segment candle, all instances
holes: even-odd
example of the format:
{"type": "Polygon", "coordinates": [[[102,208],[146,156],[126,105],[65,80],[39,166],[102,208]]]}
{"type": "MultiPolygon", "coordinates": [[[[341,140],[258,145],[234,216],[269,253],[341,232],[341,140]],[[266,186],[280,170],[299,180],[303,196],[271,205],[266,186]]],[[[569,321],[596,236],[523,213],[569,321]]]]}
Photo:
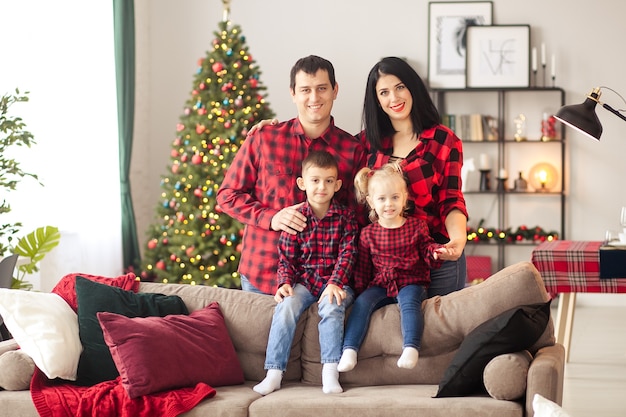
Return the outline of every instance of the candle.
{"type": "Polygon", "coordinates": [[[502,168],[502,169],[499,170],[499,178],[502,179],[506,179],[508,178],[508,174],[506,170],[502,168]]]}
{"type": "Polygon", "coordinates": [[[556,55],[552,54],[551,59],[551,77],[554,78],[555,78],[556,73],[555,68],[556,61],[555,60],[555,56],[556,55]]]}
{"type": "Polygon", "coordinates": [[[542,43],[541,46],[541,64],[542,66],[546,66],[546,54],[545,43],[542,43]]]}
{"type": "Polygon", "coordinates": [[[480,155],[480,160],[479,158],[480,163],[479,168],[480,166],[480,170],[490,170],[489,157],[487,154],[483,153],[481,154],[480,155]]]}
{"type": "Polygon", "coordinates": [[[531,63],[532,67],[532,71],[535,72],[537,71],[537,51],[536,47],[533,47],[532,50],[532,54],[531,59],[532,57],[531,63]]]}

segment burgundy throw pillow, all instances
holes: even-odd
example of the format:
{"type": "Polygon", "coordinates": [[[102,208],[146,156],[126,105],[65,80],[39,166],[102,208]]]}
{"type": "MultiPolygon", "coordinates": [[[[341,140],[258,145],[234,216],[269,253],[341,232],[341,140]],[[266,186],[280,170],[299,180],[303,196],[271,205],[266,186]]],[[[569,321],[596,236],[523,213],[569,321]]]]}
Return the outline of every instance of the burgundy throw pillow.
{"type": "Polygon", "coordinates": [[[78,305],[75,285],[77,276],[85,278],[91,281],[119,288],[137,293],[139,288],[140,282],[136,277],[134,273],[130,273],[116,277],[107,277],[81,273],[70,273],[61,278],[60,280],[51,291],[64,299],[73,310],[77,313],[78,305]]]}
{"type": "Polygon", "coordinates": [[[98,312],[97,316],[103,331],[104,339],[110,351],[121,378],[122,384],[131,398],[171,389],[194,386],[201,381],[213,387],[240,384],[244,382],[243,372],[227,329],[218,303],[214,302],[204,308],[193,312],[189,315],[170,315],[163,317],[130,318],[113,313],[98,312]]]}

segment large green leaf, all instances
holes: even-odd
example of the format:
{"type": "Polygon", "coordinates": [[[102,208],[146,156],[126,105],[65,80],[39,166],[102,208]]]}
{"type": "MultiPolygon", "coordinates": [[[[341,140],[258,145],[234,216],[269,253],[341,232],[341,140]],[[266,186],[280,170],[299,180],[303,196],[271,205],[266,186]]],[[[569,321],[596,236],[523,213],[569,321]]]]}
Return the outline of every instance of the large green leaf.
{"type": "Polygon", "coordinates": [[[57,227],[51,226],[47,226],[39,228],[20,239],[13,251],[21,256],[31,258],[31,263],[19,266],[19,270],[29,274],[38,271],[38,262],[42,260],[44,256],[59,244],[61,235],[57,227]]]}

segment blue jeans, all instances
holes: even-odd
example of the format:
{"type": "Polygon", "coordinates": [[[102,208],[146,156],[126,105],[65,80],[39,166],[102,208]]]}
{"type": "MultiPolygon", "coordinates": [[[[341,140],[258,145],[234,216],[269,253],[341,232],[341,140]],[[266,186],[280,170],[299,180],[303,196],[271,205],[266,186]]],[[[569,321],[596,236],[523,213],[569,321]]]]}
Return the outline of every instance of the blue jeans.
{"type": "MultiPolygon", "coordinates": [[[[266,353],[265,369],[275,369],[283,371],[286,369],[298,320],[301,314],[311,305],[318,300],[306,287],[297,283],[293,288],[293,295],[285,298],[276,306],[271,325],[266,353]]],[[[328,302],[328,296],[321,299],[317,309],[321,320],[318,326],[321,352],[321,363],[338,363],[341,357],[344,331],[344,323],[346,310],[354,300],[354,293],[352,289],[344,286],[347,295],[339,307],[333,297],[333,304],[328,302]]]]}
{"type": "Polygon", "coordinates": [[[386,289],[378,286],[369,287],[357,297],[347,321],[345,338],[343,348],[349,348],[358,351],[366,335],[373,312],[386,305],[398,302],[401,315],[401,329],[403,337],[403,348],[410,347],[420,350],[424,323],[421,311],[421,305],[426,295],[426,291],[423,285],[408,285],[401,289],[396,297],[388,297],[386,289]]]}
{"type": "Polygon", "coordinates": [[[267,295],[252,284],[250,282],[248,278],[241,274],[240,273],[240,278],[242,290],[245,291],[250,292],[267,295]]]}
{"type": "Polygon", "coordinates": [[[464,288],[467,280],[467,273],[465,252],[463,252],[460,258],[456,261],[444,261],[441,267],[436,269],[431,269],[431,283],[427,292],[427,298],[430,298],[436,295],[444,295],[464,288]]]}

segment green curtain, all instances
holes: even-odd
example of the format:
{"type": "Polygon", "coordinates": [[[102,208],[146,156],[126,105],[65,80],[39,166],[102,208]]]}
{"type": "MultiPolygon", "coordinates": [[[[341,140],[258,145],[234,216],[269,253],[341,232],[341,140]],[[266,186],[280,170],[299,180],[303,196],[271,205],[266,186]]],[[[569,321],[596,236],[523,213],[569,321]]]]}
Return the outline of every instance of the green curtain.
{"type": "Polygon", "coordinates": [[[113,0],[115,56],[117,95],[118,128],[120,175],[123,264],[124,269],[131,267],[138,268],[140,257],[129,176],[133,139],[135,88],[135,38],[134,15],[134,0],[113,0]]]}

